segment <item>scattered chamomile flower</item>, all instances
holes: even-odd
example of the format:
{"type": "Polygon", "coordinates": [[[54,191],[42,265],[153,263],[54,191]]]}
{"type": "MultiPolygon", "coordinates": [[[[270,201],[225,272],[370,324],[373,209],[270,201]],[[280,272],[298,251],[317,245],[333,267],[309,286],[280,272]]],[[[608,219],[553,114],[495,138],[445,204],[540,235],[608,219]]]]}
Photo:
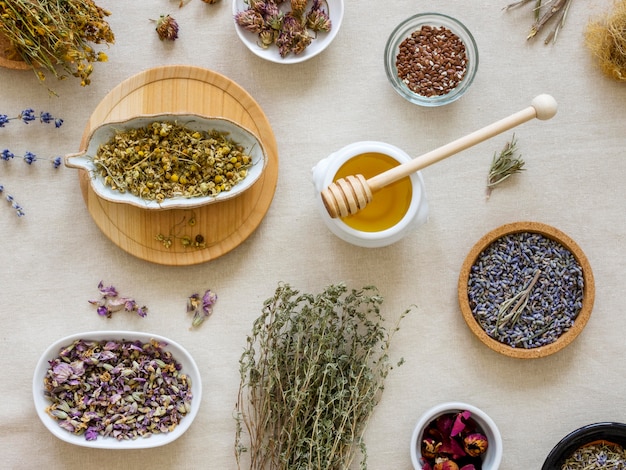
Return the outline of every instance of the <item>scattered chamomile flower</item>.
{"type": "Polygon", "coordinates": [[[210,290],[206,290],[202,298],[197,292],[188,297],[187,304],[187,313],[193,313],[192,323],[192,327],[199,327],[204,321],[207,318],[213,313],[213,306],[217,300],[217,295],[210,290]]]}
{"type": "Polygon", "coordinates": [[[173,17],[169,15],[161,15],[157,21],[156,30],[158,35],[161,40],[169,40],[173,41],[177,39],[178,35],[179,27],[177,21],[173,17]]]}
{"type": "Polygon", "coordinates": [[[100,299],[87,301],[91,304],[96,306],[98,315],[111,318],[113,313],[123,310],[129,312],[134,312],[141,317],[145,317],[148,310],[146,306],[139,306],[134,299],[127,297],[121,297],[114,286],[105,286],[101,280],[98,286],[101,295],[100,299]]]}

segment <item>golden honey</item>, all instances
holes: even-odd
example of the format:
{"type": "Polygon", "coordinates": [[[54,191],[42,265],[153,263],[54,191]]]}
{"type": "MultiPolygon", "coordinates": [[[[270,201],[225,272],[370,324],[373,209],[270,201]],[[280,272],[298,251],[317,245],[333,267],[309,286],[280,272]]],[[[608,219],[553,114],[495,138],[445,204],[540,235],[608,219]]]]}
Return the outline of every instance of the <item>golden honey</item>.
{"type": "MultiPolygon", "coordinates": [[[[410,177],[405,177],[375,192],[373,199],[366,207],[355,214],[341,219],[345,224],[356,230],[367,232],[379,232],[390,228],[397,224],[404,216],[408,210],[412,197],[412,186],[410,177]]],[[[334,181],[347,176],[361,174],[367,179],[398,165],[398,161],[386,154],[372,152],[357,155],[344,163],[335,174],[334,181]]]]}

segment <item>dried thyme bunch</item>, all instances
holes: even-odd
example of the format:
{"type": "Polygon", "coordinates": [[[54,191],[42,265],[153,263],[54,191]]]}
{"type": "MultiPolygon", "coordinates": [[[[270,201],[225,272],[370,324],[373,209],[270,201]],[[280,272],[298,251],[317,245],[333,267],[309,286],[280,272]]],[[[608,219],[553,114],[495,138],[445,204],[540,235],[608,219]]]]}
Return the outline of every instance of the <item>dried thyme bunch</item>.
{"type": "Polygon", "coordinates": [[[386,377],[391,367],[388,351],[393,333],[386,330],[380,312],[383,300],[373,286],[349,292],[343,284],[329,286],[319,295],[303,294],[286,284],[280,284],[272,298],[265,301],[261,316],[254,322],[252,334],[247,338],[247,346],[240,360],[241,379],[236,409],[237,426],[235,448],[239,469],[243,452],[249,451],[250,469],[347,469],[360,450],[362,468],[366,468],[367,452],[362,435],[372,412],[380,399],[386,377]]]}
{"type": "Polygon", "coordinates": [[[9,55],[9,59],[22,60],[32,67],[41,81],[45,80],[44,70],[58,78],[64,78],[69,75],[79,78],[82,86],[89,85],[94,62],[103,62],[108,59],[105,53],[95,51],[90,44],[114,44],[114,34],[105,19],[111,13],[96,5],[92,0],[8,0],[0,2],[0,33],[8,38],[13,48],[9,55]],[[62,71],[58,70],[57,65],[61,66],[62,71]]]}
{"type": "Polygon", "coordinates": [[[195,131],[176,123],[156,121],[146,126],[117,132],[106,144],[101,145],[93,159],[96,169],[103,178],[106,185],[120,192],[129,192],[143,199],[163,202],[166,198],[183,197],[215,196],[224,191],[228,191],[247,176],[248,169],[252,164],[252,157],[245,153],[242,146],[228,138],[226,134],[215,131],[195,131]]]}
{"type": "Polygon", "coordinates": [[[545,2],[541,0],[520,0],[506,6],[504,10],[507,10],[534,2],[533,12],[534,20],[529,33],[526,39],[532,39],[542,30],[545,25],[553,21],[556,23],[553,29],[548,35],[544,41],[545,44],[556,41],[560,29],[564,26],[566,17],[572,0],[549,0],[545,2]]]}

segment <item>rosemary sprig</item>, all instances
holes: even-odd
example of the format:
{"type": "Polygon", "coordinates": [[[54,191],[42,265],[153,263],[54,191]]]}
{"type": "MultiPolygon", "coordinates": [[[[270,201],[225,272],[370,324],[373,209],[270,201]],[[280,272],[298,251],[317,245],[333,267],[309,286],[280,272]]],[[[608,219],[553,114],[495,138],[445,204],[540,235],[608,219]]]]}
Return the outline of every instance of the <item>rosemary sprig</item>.
{"type": "Polygon", "coordinates": [[[366,468],[367,455],[363,432],[384,388],[384,381],[391,367],[388,351],[392,337],[398,326],[391,333],[385,329],[380,311],[382,299],[373,286],[349,292],[343,284],[330,286],[319,295],[302,294],[285,284],[280,284],[272,298],[265,301],[261,316],[255,322],[240,361],[241,378],[235,417],[237,424],[235,446],[238,467],[242,468],[242,453],[249,452],[249,469],[347,469],[360,451],[362,468],[366,468]]]}
{"type": "Polygon", "coordinates": [[[523,166],[525,163],[521,156],[516,155],[517,151],[517,141],[514,134],[511,141],[506,143],[503,149],[500,153],[494,153],[488,176],[486,195],[489,198],[494,187],[509,178],[514,174],[524,170],[523,166]]]}

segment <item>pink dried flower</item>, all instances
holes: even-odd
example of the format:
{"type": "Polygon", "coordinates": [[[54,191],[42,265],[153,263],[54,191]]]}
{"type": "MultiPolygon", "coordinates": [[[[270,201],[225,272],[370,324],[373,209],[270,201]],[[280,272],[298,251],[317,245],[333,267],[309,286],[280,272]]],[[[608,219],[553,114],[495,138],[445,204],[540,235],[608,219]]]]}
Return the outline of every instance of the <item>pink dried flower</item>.
{"type": "Polygon", "coordinates": [[[161,15],[157,23],[156,30],[160,39],[163,40],[169,40],[173,41],[178,38],[178,34],[179,28],[177,21],[172,17],[168,14],[169,15],[161,15]]]}
{"type": "Polygon", "coordinates": [[[138,305],[135,300],[129,297],[119,297],[117,289],[113,286],[105,286],[101,280],[98,286],[98,288],[101,295],[100,299],[88,300],[89,303],[96,306],[96,310],[99,315],[111,318],[113,313],[123,310],[135,313],[141,317],[145,317],[148,311],[147,307],[138,305]]]}
{"type": "Polygon", "coordinates": [[[192,327],[199,327],[204,321],[207,318],[213,313],[213,306],[217,300],[217,295],[209,289],[205,291],[202,297],[197,293],[190,295],[187,300],[187,313],[193,313],[192,323],[192,327]]]}

